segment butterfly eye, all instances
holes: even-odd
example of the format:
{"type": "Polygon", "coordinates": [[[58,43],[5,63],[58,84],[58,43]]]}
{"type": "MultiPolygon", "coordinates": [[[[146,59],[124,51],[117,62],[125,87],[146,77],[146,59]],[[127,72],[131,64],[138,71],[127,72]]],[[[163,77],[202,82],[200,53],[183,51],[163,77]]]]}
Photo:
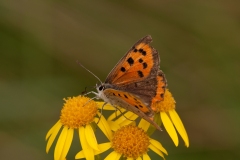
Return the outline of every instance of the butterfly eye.
{"type": "Polygon", "coordinates": [[[100,91],[104,89],[104,86],[100,86],[99,88],[99,92],[100,91]]]}

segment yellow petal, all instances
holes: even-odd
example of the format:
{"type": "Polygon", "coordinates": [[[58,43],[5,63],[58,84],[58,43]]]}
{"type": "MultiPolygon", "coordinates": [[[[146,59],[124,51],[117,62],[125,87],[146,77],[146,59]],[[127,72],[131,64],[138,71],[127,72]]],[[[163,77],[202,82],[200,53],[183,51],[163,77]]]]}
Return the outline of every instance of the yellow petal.
{"type": "MultiPolygon", "coordinates": [[[[127,160],[134,160],[133,158],[127,158],[127,160]]],[[[140,160],[138,158],[136,160],[140,160]]],[[[141,160],[141,159],[140,159],[141,160]]]]}
{"type": "Polygon", "coordinates": [[[104,110],[116,110],[117,109],[108,103],[108,104],[104,105],[105,102],[97,102],[98,106],[99,109],[102,109],[102,106],[104,110]],[[105,106],[103,107],[103,105],[105,106]]]}
{"type": "Polygon", "coordinates": [[[116,130],[120,129],[121,126],[114,121],[108,121],[108,123],[112,131],[118,131],[116,130]]]}
{"type": "Polygon", "coordinates": [[[54,158],[56,160],[60,160],[60,159],[63,149],[66,139],[68,131],[68,127],[65,127],[65,125],[58,139],[56,146],[55,145],[54,158]]]}
{"type": "Polygon", "coordinates": [[[121,108],[116,109],[115,107],[115,112],[110,115],[107,120],[110,121],[116,118],[116,117],[120,115],[124,112],[125,112],[125,109],[121,108]]]}
{"type": "Polygon", "coordinates": [[[85,158],[85,156],[83,150],[82,150],[76,154],[75,159],[80,159],[85,158]]]}
{"type": "Polygon", "coordinates": [[[47,140],[51,134],[52,134],[55,129],[56,128],[60,128],[61,126],[62,125],[59,119],[55,124],[48,132],[45,138],[45,140],[47,140]],[[60,127],[59,126],[60,124],[60,127]]]}
{"type": "Polygon", "coordinates": [[[161,151],[151,144],[149,146],[150,149],[165,159],[163,153],[161,151]]]}
{"type": "Polygon", "coordinates": [[[103,160],[119,160],[119,159],[121,156],[122,155],[114,151],[113,151],[103,160]]]}
{"type": "MultiPolygon", "coordinates": [[[[98,145],[99,151],[95,151],[94,149],[94,155],[97,155],[101,153],[106,151],[107,150],[111,147],[111,143],[109,142],[105,143],[103,143],[98,145]]],[[[75,159],[78,159],[85,158],[85,156],[83,150],[82,150],[76,154],[75,159]]]]}
{"type": "Polygon", "coordinates": [[[99,151],[94,151],[94,154],[97,155],[103,152],[104,152],[110,148],[111,148],[111,143],[109,142],[105,143],[103,143],[98,145],[99,151]]]}
{"type": "Polygon", "coordinates": [[[174,124],[181,137],[182,137],[184,141],[186,146],[189,147],[189,141],[187,133],[181,120],[179,116],[175,110],[174,108],[173,110],[169,110],[170,118],[171,116],[172,121],[174,124]]]}
{"type": "Polygon", "coordinates": [[[141,119],[138,126],[140,128],[142,128],[146,133],[150,125],[150,123],[143,119],[141,119]]]}
{"type": "Polygon", "coordinates": [[[84,154],[84,155],[86,158],[86,160],[94,160],[94,154],[93,150],[89,145],[85,136],[85,129],[84,127],[80,127],[79,129],[79,133],[80,141],[84,154]]]}
{"type": "Polygon", "coordinates": [[[46,150],[47,154],[51,146],[59,131],[62,125],[60,121],[59,121],[54,125],[55,126],[50,129],[51,131],[52,129],[50,136],[50,138],[48,140],[46,148],[46,150]]]}
{"type": "MultiPolygon", "coordinates": [[[[95,121],[96,122],[98,126],[110,141],[112,138],[112,132],[109,125],[104,116],[101,116],[100,120],[96,118],[95,121]]],[[[97,114],[100,116],[100,113],[97,114]]]]}
{"type": "Polygon", "coordinates": [[[164,112],[160,112],[162,121],[165,128],[173,141],[176,147],[177,145],[178,147],[179,140],[178,142],[178,137],[175,129],[170,119],[166,113],[164,112]]]}
{"type": "Polygon", "coordinates": [[[135,160],[143,160],[141,159],[143,158],[139,157],[135,160]]]}
{"type": "Polygon", "coordinates": [[[128,112],[123,115],[125,116],[120,116],[125,118],[125,121],[124,119],[121,123],[120,121],[120,126],[123,126],[131,124],[132,122],[138,118],[138,115],[135,114],[131,112],[128,112]]]}
{"type": "Polygon", "coordinates": [[[126,120],[128,124],[129,123],[130,123],[136,119],[135,117],[139,117],[137,116],[132,112],[128,112],[130,111],[126,112],[124,115],[120,116],[117,120],[114,121],[116,122],[122,126],[123,124],[120,123],[125,123],[126,120]],[[128,122],[129,121],[131,122],[128,122]]]}
{"type": "Polygon", "coordinates": [[[61,160],[66,158],[66,156],[70,148],[72,141],[73,137],[74,129],[68,129],[67,134],[66,140],[62,150],[62,153],[60,158],[61,160]]]}
{"type": "Polygon", "coordinates": [[[151,160],[151,159],[147,153],[145,154],[143,154],[143,160],[151,160]]]}
{"type": "Polygon", "coordinates": [[[91,126],[90,125],[86,125],[85,130],[85,135],[88,143],[93,149],[98,150],[99,150],[97,141],[93,130],[91,126]]]}
{"type": "Polygon", "coordinates": [[[167,155],[168,154],[166,150],[161,144],[161,143],[153,139],[150,139],[150,143],[162,152],[166,154],[167,155]]]}
{"type": "Polygon", "coordinates": [[[107,119],[109,121],[111,121],[121,114],[122,113],[118,110],[115,111],[115,112],[110,115],[107,119]]]}

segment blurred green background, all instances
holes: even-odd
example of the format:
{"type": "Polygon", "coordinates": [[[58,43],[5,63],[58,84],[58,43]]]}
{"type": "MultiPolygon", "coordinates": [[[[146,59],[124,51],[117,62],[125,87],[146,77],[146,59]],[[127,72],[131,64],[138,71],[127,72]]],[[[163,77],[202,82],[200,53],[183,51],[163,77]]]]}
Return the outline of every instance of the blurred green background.
{"type": "MultiPolygon", "coordinates": [[[[176,148],[166,132],[156,132],[153,137],[158,139],[168,151],[167,160],[183,160],[202,159],[207,160],[218,159],[233,160],[240,159],[240,111],[239,107],[240,79],[240,1],[236,0],[200,0],[196,1],[188,0],[156,0],[148,1],[140,0],[126,1],[86,1],[82,0],[66,1],[57,1],[37,0],[33,1],[21,0],[1,0],[0,5],[0,135],[0,159],[17,159],[21,160],[32,159],[40,160],[45,159],[53,160],[53,147],[47,155],[45,149],[46,144],[45,139],[46,133],[59,118],[59,114],[63,104],[63,98],[78,95],[84,90],[85,86],[91,86],[96,84],[97,80],[77,64],[78,60],[103,80],[117,62],[136,41],[148,34],[153,37],[152,46],[158,50],[161,58],[161,69],[165,72],[169,88],[177,102],[177,111],[181,118],[189,135],[190,147],[186,148],[182,140],[176,148]]],[[[67,159],[73,159],[79,148],[79,139],[75,137],[73,146],[67,159]]],[[[156,154],[152,154],[153,159],[160,159],[156,154]]]]}

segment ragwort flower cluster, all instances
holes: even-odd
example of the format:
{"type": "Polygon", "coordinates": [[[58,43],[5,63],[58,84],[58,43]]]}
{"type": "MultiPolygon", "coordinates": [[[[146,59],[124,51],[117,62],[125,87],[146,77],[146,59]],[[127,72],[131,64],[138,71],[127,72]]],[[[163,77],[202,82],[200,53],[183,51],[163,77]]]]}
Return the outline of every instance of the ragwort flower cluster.
{"type": "MultiPolygon", "coordinates": [[[[46,152],[48,153],[53,144],[54,140],[57,139],[56,145],[54,151],[54,160],[63,160],[67,159],[67,155],[72,143],[75,129],[78,133],[80,142],[82,149],[75,155],[75,159],[82,159],[84,158],[88,160],[101,159],[100,154],[107,151],[108,155],[103,159],[108,160],[116,159],[116,160],[121,158],[131,160],[135,159],[138,160],[150,160],[149,152],[152,151],[164,159],[166,158],[163,156],[168,154],[166,150],[160,142],[150,137],[155,130],[155,128],[142,118],[138,124],[134,121],[139,117],[137,115],[122,108],[116,108],[108,104],[104,106],[104,110],[110,110],[114,112],[107,119],[99,112],[102,108],[104,102],[98,102],[90,99],[90,98],[82,96],[75,97],[70,97],[64,100],[65,102],[61,111],[60,119],[57,122],[48,132],[46,136],[47,145],[46,148],[46,152]],[[96,132],[102,132],[108,141],[104,143],[98,143],[98,139],[96,137],[96,132]]],[[[179,117],[175,109],[175,101],[170,92],[166,90],[163,101],[155,103],[152,108],[155,112],[155,120],[160,126],[162,123],[176,146],[178,146],[178,132],[184,141],[186,146],[189,147],[189,142],[187,133],[180,118],[179,117]]]]}

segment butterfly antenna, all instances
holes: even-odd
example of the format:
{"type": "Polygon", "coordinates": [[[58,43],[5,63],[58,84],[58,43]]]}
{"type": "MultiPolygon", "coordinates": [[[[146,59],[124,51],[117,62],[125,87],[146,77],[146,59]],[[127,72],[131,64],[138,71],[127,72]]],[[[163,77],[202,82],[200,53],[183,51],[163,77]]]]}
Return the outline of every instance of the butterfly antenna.
{"type": "Polygon", "coordinates": [[[89,72],[91,74],[97,79],[98,79],[98,80],[102,85],[103,82],[99,79],[101,78],[99,78],[92,72],[85,67],[77,60],[76,62],[83,68],[89,72]]]}

